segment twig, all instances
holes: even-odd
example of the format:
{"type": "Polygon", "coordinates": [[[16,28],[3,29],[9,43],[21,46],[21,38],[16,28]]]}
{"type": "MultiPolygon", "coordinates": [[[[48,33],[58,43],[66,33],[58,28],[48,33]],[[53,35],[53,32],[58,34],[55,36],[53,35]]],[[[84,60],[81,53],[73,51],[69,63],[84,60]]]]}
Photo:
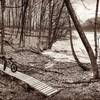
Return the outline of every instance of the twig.
{"type": "Polygon", "coordinates": [[[91,9],[87,7],[83,1],[84,0],[81,0],[81,1],[83,5],[87,10],[91,10],[91,9]]]}
{"type": "Polygon", "coordinates": [[[7,86],[7,84],[1,81],[0,80],[0,84],[4,84],[2,85],[7,86]]]}
{"type": "Polygon", "coordinates": [[[16,92],[12,89],[7,88],[9,89],[6,88],[0,88],[0,92],[6,92],[4,91],[14,93],[16,92]]]}
{"type": "Polygon", "coordinates": [[[97,80],[93,79],[89,79],[91,80],[82,81],[70,82],[63,82],[61,83],[72,84],[77,84],[88,83],[92,83],[100,81],[100,79],[95,79],[97,80]]]}

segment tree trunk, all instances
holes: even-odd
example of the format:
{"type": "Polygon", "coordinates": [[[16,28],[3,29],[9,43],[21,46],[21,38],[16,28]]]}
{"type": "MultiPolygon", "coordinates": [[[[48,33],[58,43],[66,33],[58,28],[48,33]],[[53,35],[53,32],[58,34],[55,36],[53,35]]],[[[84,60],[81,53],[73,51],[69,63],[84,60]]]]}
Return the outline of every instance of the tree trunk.
{"type": "Polygon", "coordinates": [[[1,10],[2,14],[1,18],[2,16],[2,20],[1,33],[1,54],[4,54],[4,17],[5,5],[5,0],[1,0],[1,10]]]}
{"type": "Polygon", "coordinates": [[[11,24],[10,15],[10,8],[8,12],[9,13],[8,18],[9,18],[8,20],[9,24],[8,22],[8,26],[10,29],[10,22],[11,24]]]}
{"type": "Polygon", "coordinates": [[[37,47],[38,45],[38,49],[40,52],[41,44],[41,39],[42,31],[43,27],[42,29],[43,25],[42,27],[43,23],[42,25],[43,21],[44,13],[43,14],[44,1],[45,0],[42,0],[41,9],[40,19],[39,32],[38,43],[37,47]]]}
{"type": "Polygon", "coordinates": [[[72,35],[71,20],[69,15],[68,14],[69,25],[69,29],[70,37],[70,41],[72,52],[74,58],[79,66],[85,71],[90,70],[84,66],[79,60],[75,52],[73,44],[72,35]]]}
{"type": "Polygon", "coordinates": [[[51,3],[52,5],[52,0],[49,0],[49,28],[48,41],[48,47],[50,50],[51,46],[50,45],[52,32],[52,19],[53,15],[52,17],[53,13],[53,9],[51,3]]]}
{"type": "Polygon", "coordinates": [[[73,21],[75,26],[82,41],[85,47],[90,59],[92,67],[93,73],[93,78],[96,78],[94,79],[99,78],[98,67],[96,61],[95,56],[91,47],[88,41],[82,28],[78,19],[72,6],[70,2],[70,0],[64,0],[64,2],[66,6],[73,21]]]}
{"type": "Polygon", "coordinates": [[[57,30],[59,23],[59,22],[62,12],[64,5],[64,0],[60,9],[59,14],[56,21],[55,28],[53,34],[53,36],[50,42],[49,48],[51,48],[53,43],[55,42],[57,38],[56,39],[57,34],[57,30]]]}
{"type": "Polygon", "coordinates": [[[98,53],[97,48],[97,20],[98,14],[99,4],[99,0],[97,0],[96,7],[95,20],[94,33],[95,46],[95,52],[96,62],[97,60],[98,53]]]}
{"type": "Polygon", "coordinates": [[[21,29],[20,42],[20,47],[22,45],[23,48],[25,45],[25,38],[24,29],[26,18],[25,20],[26,15],[25,17],[27,10],[28,4],[28,0],[24,1],[24,0],[22,1],[22,5],[24,5],[24,7],[22,9],[22,18],[21,25],[21,29]]]}

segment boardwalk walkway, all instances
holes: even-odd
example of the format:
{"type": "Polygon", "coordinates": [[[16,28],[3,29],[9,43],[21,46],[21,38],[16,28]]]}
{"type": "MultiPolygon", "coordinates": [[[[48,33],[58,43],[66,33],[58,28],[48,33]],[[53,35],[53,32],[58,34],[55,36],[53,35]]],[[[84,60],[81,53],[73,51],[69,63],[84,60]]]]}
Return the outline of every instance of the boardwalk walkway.
{"type": "Polygon", "coordinates": [[[16,78],[22,81],[23,81],[29,85],[33,88],[40,92],[41,93],[46,96],[50,96],[56,94],[58,92],[60,91],[56,89],[38,80],[30,76],[23,73],[17,71],[16,73],[11,72],[11,69],[7,67],[5,71],[3,71],[3,66],[4,65],[0,64],[0,70],[7,74],[16,78]]]}

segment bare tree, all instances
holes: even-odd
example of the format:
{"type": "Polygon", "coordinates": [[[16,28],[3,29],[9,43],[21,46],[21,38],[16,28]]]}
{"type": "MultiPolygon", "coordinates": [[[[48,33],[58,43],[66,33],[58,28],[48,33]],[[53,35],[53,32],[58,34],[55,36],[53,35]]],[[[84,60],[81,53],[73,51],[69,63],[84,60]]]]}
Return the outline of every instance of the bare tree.
{"type": "Polygon", "coordinates": [[[85,47],[90,59],[92,67],[93,73],[93,77],[94,79],[99,78],[99,76],[98,67],[96,61],[95,56],[91,47],[87,39],[87,37],[86,37],[84,32],[81,26],[79,21],[78,20],[78,19],[72,6],[70,0],[64,0],[64,2],[71,17],[75,26],[82,41],[85,47]]]}
{"type": "Polygon", "coordinates": [[[69,22],[69,29],[70,37],[70,41],[72,52],[74,58],[79,66],[85,71],[87,71],[89,69],[87,68],[81,63],[76,54],[74,49],[72,36],[72,29],[70,16],[68,14],[69,22]]]}
{"type": "Polygon", "coordinates": [[[42,0],[41,6],[40,19],[40,23],[39,27],[40,25],[39,30],[39,36],[38,40],[39,38],[38,45],[38,50],[40,50],[40,46],[41,38],[42,29],[44,28],[42,28],[43,22],[43,18],[45,14],[44,6],[45,2],[45,0],[42,0]]]}
{"type": "Polygon", "coordinates": [[[25,46],[25,36],[23,30],[24,30],[24,25],[25,25],[25,22],[26,20],[25,20],[25,16],[27,11],[28,3],[29,0],[26,0],[26,1],[25,0],[22,0],[22,5],[23,7],[22,6],[21,35],[20,35],[20,45],[25,46]],[[23,43],[21,44],[21,43],[23,43]],[[24,5],[24,6],[23,5],[24,5]]]}
{"type": "Polygon", "coordinates": [[[1,0],[1,6],[2,18],[1,31],[1,54],[4,54],[4,17],[5,5],[5,0],[1,0]]]}
{"type": "Polygon", "coordinates": [[[56,38],[57,34],[57,30],[59,23],[59,22],[61,15],[64,5],[64,1],[63,0],[62,5],[60,9],[59,14],[56,20],[55,24],[55,28],[54,29],[52,38],[49,45],[49,47],[50,49],[53,43],[54,41],[55,43],[57,36],[56,38]]]}
{"type": "Polygon", "coordinates": [[[49,28],[48,41],[48,45],[50,49],[51,36],[52,34],[52,20],[54,7],[55,4],[53,2],[53,6],[52,4],[53,0],[50,0],[48,1],[49,5],[49,28]]]}
{"type": "Polygon", "coordinates": [[[97,20],[98,14],[99,4],[99,0],[97,0],[96,7],[95,17],[95,21],[94,34],[95,46],[95,55],[97,61],[98,52],[97,49],[97,20]]]}

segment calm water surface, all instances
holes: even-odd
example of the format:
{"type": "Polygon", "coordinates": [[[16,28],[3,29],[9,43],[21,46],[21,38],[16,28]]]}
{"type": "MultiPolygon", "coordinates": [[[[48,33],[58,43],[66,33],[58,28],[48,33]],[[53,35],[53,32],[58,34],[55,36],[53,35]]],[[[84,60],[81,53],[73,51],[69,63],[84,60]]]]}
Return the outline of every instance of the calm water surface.
{"type": "MultiPolygon", "coordinates": [[[[75,61],[72,54],[70,44],[70,40],[60,40],[62,41],[58,41],[54,43],[51,50],[44,51],[43,54],[48,55],[53,58],[54,58],[54,60],[62,62],[75,62],[75,61]]],[[[84,47],[80,38],[79,37],[78,33],[75,31],[73,31],[73,36],[77,38],[73,38],[74,47],[77,55],[81,62],[85,63],[89,63],[90,61],[87,53],[84,47]]],[[[94,52],[94,33],[92,32],[85,32],[87,38],[89,42],[90,43],[93,50],[94,52]]],[[[100,46],[99,40],[98,43],[98,55],[100,55],[99,50],[99,44],[100,46]]],[[[100,36],[98,33],[98,37],[97,39],[98,41],[100,36]]],[[[99,58],[98,56],[98,63],[100,59],[99,58]]]]}

